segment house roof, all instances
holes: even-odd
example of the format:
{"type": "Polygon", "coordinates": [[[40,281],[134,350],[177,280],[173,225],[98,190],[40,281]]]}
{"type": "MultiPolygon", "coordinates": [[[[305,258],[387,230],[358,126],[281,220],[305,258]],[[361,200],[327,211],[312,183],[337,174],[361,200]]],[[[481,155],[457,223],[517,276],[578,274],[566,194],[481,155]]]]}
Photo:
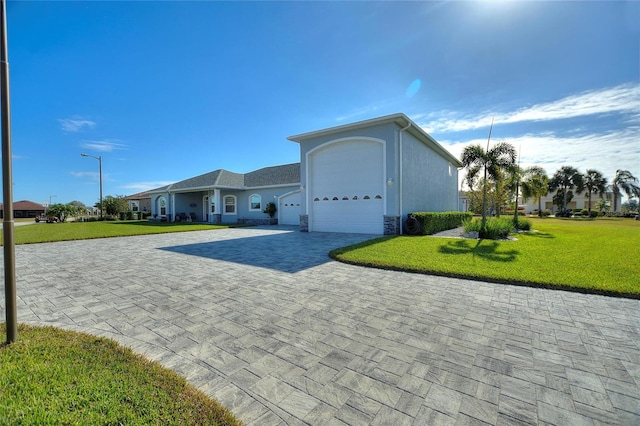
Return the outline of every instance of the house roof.
{"type": "MultiPolygon", "coordinates": [[[[26,200],[20,200],[22,201],[17,201],[13,203],[13,209],[16,210],[45,210],[44,206],[41,204],[26,200]]],[[[0,210],[3,210],[3,204],[0,203],[0,210]]]]}
{"type": "Polygon", "coordinates": [[[138,193],[130,195],[131,196],[126,196],[125,199],[130,200],[137,200],[146,198],[150,198],[150,194],[146,191],[145,191],[138,193]]]}
{"type": "Polygon", "coordinates": [[[183,180],[163,187],[148,191],[148,193],[152,193],[172,191],[183,191],[203,188],[226,188],[239,189],[263,187],[293,184],[300,184],[300,163],[293,163],[284,165],[267,167],[244,174],[236,173],[221,169],[183,180]]]}
{"type": "Polygon", "coordinates": [[[418,125],[402,112],[390,115],[329,128],[305,133],[287,137],[288,140],[299,143],[316,138],[344,132],[375,126],[394,123],[411,134],[457,167],[462,167],[460,161],[428,134],[418,125]]]}

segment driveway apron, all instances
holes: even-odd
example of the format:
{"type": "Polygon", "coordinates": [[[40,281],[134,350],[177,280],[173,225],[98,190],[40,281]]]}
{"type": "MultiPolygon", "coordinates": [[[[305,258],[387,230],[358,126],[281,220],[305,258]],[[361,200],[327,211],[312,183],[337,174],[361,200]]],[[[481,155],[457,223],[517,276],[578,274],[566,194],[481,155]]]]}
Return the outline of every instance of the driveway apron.
{"type": "Polygon", "coordinates": [[[640,424],[640,306],[639,301],[364,268],[335,262],[327,257],[328,250],[372,238],[365,235],[298,232],[288,227],[260,227],[16,246],[16,261],[19,322],[49,324],[112,338],[185,376],[187,380],[229,408],[246,425],[308,424],[347,425],[502,424],[640,424]]]}

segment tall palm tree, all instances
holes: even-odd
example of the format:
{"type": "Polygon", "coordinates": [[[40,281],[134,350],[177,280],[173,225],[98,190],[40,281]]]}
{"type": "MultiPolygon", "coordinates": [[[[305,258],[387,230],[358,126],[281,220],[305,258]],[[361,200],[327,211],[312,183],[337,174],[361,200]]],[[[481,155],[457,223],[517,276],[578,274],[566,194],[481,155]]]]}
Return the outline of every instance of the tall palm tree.
{"type": "Polygon", "coordinates": [[[486,197],[487,179],[493,180],[496,184],[500,183],[505,171],[511,171],[516,165],[516,149],[509,143],[502,142],[496,144],[490,149],[484,150],[481,145],[472,145],[465,148],[462,154],[461,164],[468,169],[467,176],[467,182],[473,181],[482,170],[484,173],[483,183],[484,191],[483,198],[482,219],[481,230],[484,231],[486,227],[486,197]]]}
{"type": "Polygon", "coordinates": [[[584,180],[582,174],[575,168],[571,166],[563,166],[558,170],[556,171],[549,182],[549,191],[557,191],[556,193],[558,197],[562,197],[562,210],[563,212],[567,210],[567,204],[573,196],[573,191],[579,194],[584,191],[584,180]]]}
{"type": "Polygon", "coordinates": [[[549,179],[544,168],[537,166],[532,166],[525,169],[523,173],[523,179],[521,183],[523,202],[531,198],[537,199],[538,203],[538,214],[541,218],[542,214],[541,197],[547,194],[548,190],[548,183],[549,179]]]}
{"type": "Polygon", "coordinates": [[[591,212],[591,198],[593,193],[597,193],[602,197],[606,190],[606,185],[607,181],[605,177],[599,171],[592,169],[588,169],[584,177],[584,185],[588,194],[588,207],[589,215],[591,212]]]}
{"type": "Polygon", "coordinates": [[[617,199],[621,192],[625,192],[628,197],[640,197],[640,187],[638,184],[638,179],[628,171],[620,169],[616,171],[616,175],[612,182],[611,187],[613,194],[613,212],[617,211],[617,199]]]}

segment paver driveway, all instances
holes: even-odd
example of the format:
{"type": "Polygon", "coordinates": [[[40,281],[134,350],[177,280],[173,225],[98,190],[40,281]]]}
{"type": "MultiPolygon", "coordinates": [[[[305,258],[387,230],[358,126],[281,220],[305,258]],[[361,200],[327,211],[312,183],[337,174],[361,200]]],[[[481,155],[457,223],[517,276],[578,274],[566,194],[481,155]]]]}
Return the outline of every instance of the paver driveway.
{"type": "Polygon", "coordinates": [[[640,424],[640,307],[638,301],[368,269],[334,262],[327,258],[328,249],[364,240],[367,236],[294,232],[285,228],[248,228],[17,246],[19,321],[51,324],[110,337],[166,365],[227,406],[246,424],[482,424],[640,424]]]}

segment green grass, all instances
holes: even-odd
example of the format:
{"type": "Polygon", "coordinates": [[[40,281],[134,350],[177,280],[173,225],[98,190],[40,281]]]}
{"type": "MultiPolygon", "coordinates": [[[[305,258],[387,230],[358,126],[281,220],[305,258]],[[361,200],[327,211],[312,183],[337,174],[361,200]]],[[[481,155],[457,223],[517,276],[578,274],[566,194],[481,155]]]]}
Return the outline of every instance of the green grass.
{"type": "Polygon", "coordinates": [[[502,241],[400,236],[385,237],[334,250],[330,254],[333,258],[349,263],[389,269],[507,283],[529,285],[620,296],[640,298],[640,221],[625,219],[548,219],[530,218],[534,232],[516,234],[517,241],[502,241]]]}
{"type": "MultiPolygon", "coordinates": [[[[144,425],[154,424],[211,425],[236,425],[240,424],[226,409],[187,383],[185,379],[109,339],[48,327],[33,327],[21,324],[18,328],[18,341],[0,347],[0,419],[2,424],[54,424],[58,425],[111,424],[144,425]]],[[[6,333],[5,324],[0,324],[2,334],[6,333]]]]}
{"type": "Polygon", "coordinates": [[[20,226],[14,227],[14,239],[16,244],[25,244],[73,240],[142,235],[216,229],[241,226],[243,225],[218,225],[191,223],[178,223],[135,221],[103,221],[101,222],[84,222],[44,223],[20,226]]]}

